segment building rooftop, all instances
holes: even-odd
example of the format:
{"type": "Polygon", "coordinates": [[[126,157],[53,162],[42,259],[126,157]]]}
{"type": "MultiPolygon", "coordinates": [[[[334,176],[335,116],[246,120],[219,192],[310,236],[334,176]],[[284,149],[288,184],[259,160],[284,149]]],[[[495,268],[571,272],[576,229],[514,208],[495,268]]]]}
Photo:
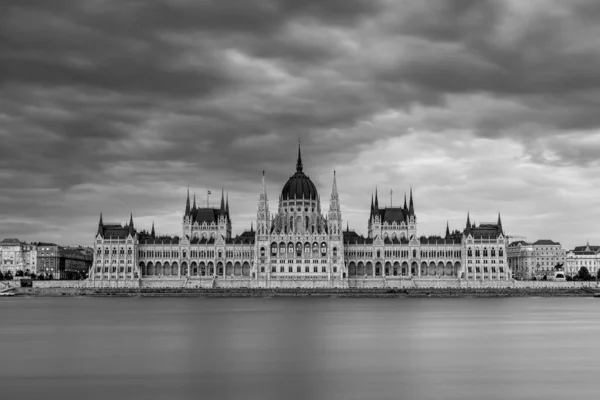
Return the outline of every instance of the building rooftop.
{"type": "Polygon", "coordinates": [[[556,245],[560,246],[560,244],[559,242],[555,242],[551,240],[545,239],[541,239],[533,243],[533,245],[556,245]]]}

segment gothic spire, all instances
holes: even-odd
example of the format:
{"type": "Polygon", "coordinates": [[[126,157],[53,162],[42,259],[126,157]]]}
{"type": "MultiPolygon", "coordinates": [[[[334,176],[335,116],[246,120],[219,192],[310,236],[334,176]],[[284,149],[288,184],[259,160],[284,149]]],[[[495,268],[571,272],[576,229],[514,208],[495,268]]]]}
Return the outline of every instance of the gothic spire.
{"type": "Polygon", "coordinates": [[[349,232],[349,224],[347,220],[347,230],[345,231],[349,232]]]}
{"type": "Polygon", "coordinates": [[[130,218],[129,225],[130,229],[133,229],[134,225],[133,219],[132,212],[130,214],[130,218]]]}
{"type": "Polygon", "coordinates": [[[187,192],[186,207],[185,212],[185,216],[189,216],[190,214],[190,203],[189,190],[189,186],[187,192]]]}
{"type": "Polygon", "coordinates": [[[406,193],[405,191],[404,198],[404,203],[403,207],[406,213],[407,211],[408,213],[407,198],[406,193]]]}
{"type": "Polygon", "coordinates": [[[297,167],[297,172],[302,172],[303,170],[303,166],[301,156],[300,139],[298,142],[298,155],[297,164],[296,169],[297,167]]]}
{"type": "Polygon", "coordinates": [[[225,207],[227,217],[228,219],[230,218],[229,215],[229,206],[228,199],[228,195],[227,193],[226,205],[226,209],[225,207]]]}
{"type": "Polygon", "coordinates": [[[338,192],[337,188],[336,173],[334,169],[333,185],[332,189],[332,193],[331,198],[334,199],[338,199],[338,192]]]}
{"type": "Polygon", "coordinates": [[[223,213],[225,212],[225,203],[224,190],[222,186],[222,194],[220,206],[220,212],[223,213]]]}
{"type": "Polygon", "coordinates": [[[499,211],[498,216],[498,223],[497,221],[498,228],[501,234],[502,233],[503,233],[501,218],[500,213],[499,211]]]}
{"type": "Polygon", "coordinates": [[[446,235],[445,235],[447,239],[450,236],[449,223],[447,220],[446,235]]]}
{"type": "Polygon", "coordinates": [[[250,232],[253,232],[253,221],[251,221],[251,227],[250,232]]]}
{"type": "Polygon", "coordinates": [[[409,215],[411,216],[414,216],[414,206],[412,192],[412,187],[410,190],[409,211],[409,215]]]}
{"type": "Polygon", "coordinates": [[[196,196],[194,192],[193,199],[193,205],[192,209],[195,210],[197,208],[196,203],[196,196]]]}
{"type": "Polygon", "coordinates": [[[377,188],[376,186],[375,197],[375,201],[374,206],[375,204],[375,209],[379,210],[378,199],[378,195],[377,188]]]}
{"type": "Polygon", "coordinates": [[[153,238],[155,238],[155,233],[154,222],[152,223],[151,236],[153,238]]]}
{"type": "Polygon", "coordinates": [[[265,201],[267,198],[267,194],[265,176],[265,172],[263,169],[262,174],[262,187],[261,196],[265,201]]]}
{"type": "Polygon", "coordinates": [[[101,212],[100,217],[98,227],[97,235],[103,236],[103,221],[102,214],[101,212]]]}
{"type": "Polygon", "coordinates": [[[370,215],[370,219],[373,216],[374,212],[374,204],[373,193],[372,195],[371,200],[370,215]]]}

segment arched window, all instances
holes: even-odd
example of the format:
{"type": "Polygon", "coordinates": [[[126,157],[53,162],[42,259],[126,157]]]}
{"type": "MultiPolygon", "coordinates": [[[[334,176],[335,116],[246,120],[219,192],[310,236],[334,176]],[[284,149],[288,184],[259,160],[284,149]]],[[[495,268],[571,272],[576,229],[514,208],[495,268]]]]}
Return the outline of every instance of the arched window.
{"type": "Polygon", "coordinates": [[[481,249],[477,248],[475,250],[475,255],[476,257],[480,257],[481,253],[480,254],[480,250],[481,249]]]}
{"type": "Polygon", "coordinates": [[[333,251],[333,257],[337,257],[337,247],[333,247],[332,253],[333,251]]]}
{"type": "Polygon", "coordinates": [[[297,266],[296,271],[297,273],[301,273],[301,266],[297,266]]]}
{"type": "Polygon", "coordinates": [[[380,258],[381,256],[381,250],[377,250],[377,258],[380,258]]]}
{"type": "Polygon", "coordinates": [[[413,249],[413,258],[417,258],[417,250],[415,249],[413,249]]]}
{"type": "Polygon", "coordinates": [[[293,254],[294,250],[294,246],[293,243],[288,243],[288,252],[290,255],[293,254]]]}
{"type": "Polygon", "coordinates": [[[318,251],[319,247],[317,242],[314,242],[312,247],[313,251],[313,254],[318,254],[318,251]]]}
{"type": "Polygon", "coordinates": [[[293,228],[294,218],[292,215],[289,220],[289,231],[291,234],[294,230],[293,228]]]}
{"type": "Polygon", "coordinates": [[[321,255],[325,255],[327,252],[327,246],[325,242],[322,242],[321,247],[321,255]]]}
{"type": "Polygon", "coordinates": [[[277,256],[277,245],[276,243],[272,243],[271,248],[271,255],[275,256],[276,254],[277,256]]]}
{"type": "Polygon", "coordinates": [[[298,242],[296,245],[296,255],[297,257],[301,257],[302,255],[302,244],[298,242]]]}
{"type": "Polygon", "coordinates": [[[286,252],[286,246],[284,242],[281,242],[279,246],[280,253],[283,254],[286,252]]]}
{"type": "Polygon", "coordinates": [[[304,245],[304,251],[307,255],[308,254],[311,252],[311,248],[310,243],[306,242],[304,245]]]}
{"type": "Polygon", "coordinates": [[[472,249],[470,248],[469,247],[467,253],[468,257],[472,257],[473,253],[472,254],[472,249]]]}
{"type": "Polygon", "coordinates": [[[495,248],[491,248],[491,256],[494,257],[496,256],[496,253],[495,248]]]}
{"type": "Polygon", "coordinates": [[[307,215],[305,218],[305,231],[308,232],[309,232],[310,223],[310,219],[307,215]]]}
{"type": "Polygon", "coordinates": [[[483,251],[483,256],[486,257],[488,256],[488,252],[487,248],[484,248],[483,251]]]}
{"type": "Polygon", "coordinates": [[[265,257],[265,248],[263,247],[261,247],[260,252],[261,257],[265,257]]]}
{"type": "Polygon", "coordinates": [[[503,248],[499,248],[499,257],[503,257],[503,248]]]}

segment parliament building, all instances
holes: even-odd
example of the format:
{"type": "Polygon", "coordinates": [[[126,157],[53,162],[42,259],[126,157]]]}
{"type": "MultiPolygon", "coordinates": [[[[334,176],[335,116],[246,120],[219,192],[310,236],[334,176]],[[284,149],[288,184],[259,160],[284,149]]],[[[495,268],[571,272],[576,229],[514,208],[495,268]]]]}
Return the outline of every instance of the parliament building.
{"type": "Polygon", "coordinates": [[[418,235],[416,213],[411,189],[408,203],[405,195],[404,206],[379,207],[377,191],[371,200],[366,237],[343,227],[342,211],[334,172],[328,211],[323,214],[320,196],[314,184],[304,171],[299,147],[295,172],[284,185],[278,200],[276,213],[270,210],[264,172],[258,201],[256,221],[250,229],[234,237],[228,199],[222,193],[220,207],[199,207],[194,199],[192,204],[188,193],[182,220],[182,233],[180,237],[156,235],[154,225],[150,232],[136,230],[132,214],[127,225],[104,223],[101,215],[94,243],[94,259],[89,278],[101,284],[116,284],[127,281],[178,281],[184,287],[397,287],[408,280],[507,280],[512,278],[507,261],[506,249],[507,243],[500,217],[493,223],[472,224],[468,215],[464,229],[451,231],[447,225],[444,236],[425,237],[418,235]]]}

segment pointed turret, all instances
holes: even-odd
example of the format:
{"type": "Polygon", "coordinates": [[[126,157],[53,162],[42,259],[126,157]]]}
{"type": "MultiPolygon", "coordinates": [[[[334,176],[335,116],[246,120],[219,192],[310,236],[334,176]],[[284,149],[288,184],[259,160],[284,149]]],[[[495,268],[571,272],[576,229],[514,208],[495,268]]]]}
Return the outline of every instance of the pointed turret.
{"type": "Polygon", "coordinates": [[[349,232],[349,224],[347,220],[347,230],[345,231],[349,232]]]}
{"type": "Polygon", "coordinates": [[[155,238],[155,233],[154,222],[152,223],[151,236],[153,238],[155,238]]]}
{"type": "Polygon", "coordinates": [[[338,197],[337,183],[336,178],[336,173],[334,169],[333,185],[332,189],[332,193],[331,198],[333,199],[337,199],[338,197]]]}
{"type": "Polygon", "coordinates": [[[186,207],[185,212],[185,216],[189,216],[190,214],[190,201],[189,190],[189,186],[187,192],[186,207]]]}
{"type": "Polygon", "coordinates": [[[375,205],[375,210],[379,210],[378,197],[377,187],[376,186],[375,196],[375,200],[374,207],[375,205]]]}
{"type": "Polygon", "coordinates": [[[100,217],[98,227],[97,235],[103,236],[103,221],[102,214],[101,212],[100,217]]]}
{"type": "Polygon", "coordinates": [[[410,190],[409,210],[409,214],[410,216],[414,216],[414,205],[413,201],[412,188],[410,190]]]}
{"type": "Polygon", "coordinates": [[[134,227],[134,225],[132,213],[130,215],[130,219],[128,227],[129,228],[128,233],[132,236],[133,236],[135,232],[134,227]]]}
{"type": "Polygon", "coordinates": [[[250,232],[253,232],[253,221],[251,221],[251,227],[250,232]]]}
{"type": "Polygon", "coordinates": [[[466,224],[466,229],[470,229],[471,227],[470,217],[470,213],[468,212],[466,224]]]}
{"type": "Polygon", "coordinates": [[[220,206],[220,213],[223,214],[225,213],[225,203],[224,190],[222,187],[222,194],[220,206]]]}
{"type": "Polygon", "coordinates": [[[262,183],[261,196],[261,200],[267,200],[267,193],[265,177],[265,172],[263,169],[262,174],[262,183]]]}
{"type": "Polygon", "coordinates": [[[192,210],[196,210],[197,209],[196,202],[196,196],[194,192],[193,199],[193,205],[192,210]]]}
{"type": "Polygon", "coordinates": [[[449,223],[447,220],[447,224],[445,237],[448,238],[450,236],[449,223]]]}
{"type": "Polygon", "coordinates": [[[404,212],[408,212],[407,199],[406,193],[405,191],[404,198],[404,202],[403,209],[406,211],[404,212]]]}
{"type": "Polygon", "coordinates": [[[501,234],[503,234],[503,231],[501,219],[500,212],[498,214],[498,219],[497,223],[499,232],[501,234]]]}
{"type": "Polygon", "coordinates": [[[225,211],[226,209],[226,215],[229,221],[230,218],[229,209],[228,197],[228,193],[227,195],[226,202],[226,206],[225,211]]]}
{"type": "Polygon", "coordinates": [[[302,172],[303,170],[303,166],[301,156],[300,139],[298,142],[298,153],[297,164],[296,168],[297,172],[302,172]]]}

